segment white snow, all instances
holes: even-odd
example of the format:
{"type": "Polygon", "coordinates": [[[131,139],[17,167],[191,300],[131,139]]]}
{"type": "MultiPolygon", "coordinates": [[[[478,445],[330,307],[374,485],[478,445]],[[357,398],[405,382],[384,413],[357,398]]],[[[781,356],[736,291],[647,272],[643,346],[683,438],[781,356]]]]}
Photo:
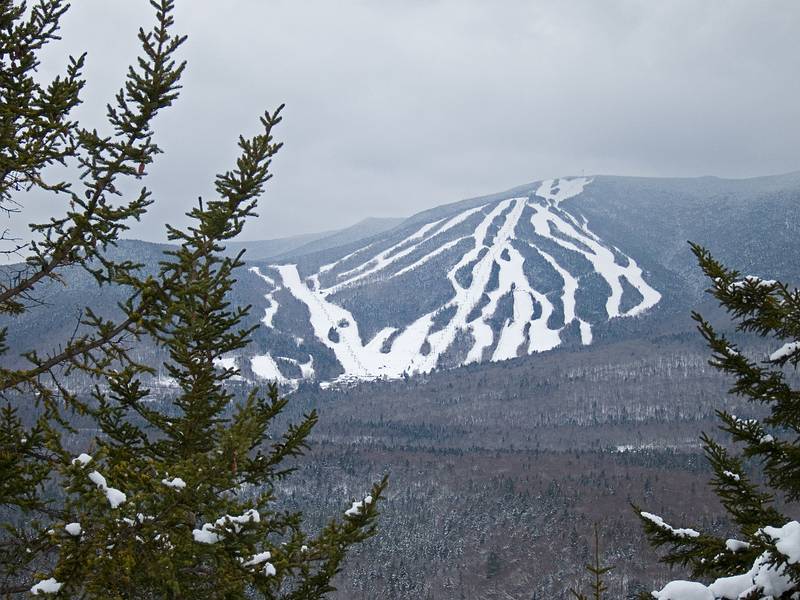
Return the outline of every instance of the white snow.
{"type": "Polygon", "coordinates": [[[193,529],[193,539],[197,542],[211,545],[219,542],[222,538],[222,536],[212,531],[214,526],[207,523],[202,526],[201,529],[193,529]]]}
{"type": "Polygon", "coordinates": [[[375,243],[371,243],[348,254],[332,263],[327,264],[322,266],[318,269],[318,273],[322,274],[331,270],[340,264],[348,260],[354,256],[372,247],[375,243]]]}
{"type": "MultiPolygon", "coordinates": [[[[717,579],[709,587],[697,582],[675,581],[668,583],[663,589],[652,593],[657,600],[735,600],[746,597],[756,591],[759,598],[776,598],[793,589],[792,579],[786,572],[786,563],[794,564],[800,561],[800,523],[792,521],[781,527],[766,527],[762,530],[765,535],[772,539],[781,555],[785,558],[785,562],[775,562],[769,552],[765,552],[758,557],[749,571],[741,574],[717,579]]],[[[734,552],[746,549],[750,544],[736,540],[726,540],[727,549],[734,552]]]]}
{"type": "Polygon", "coordinates": [[[584,345],[588,345],[592,343],[593,336],[590,324],[582,320],[578,319],[582,343],[584,345]]]}
{"type": "Polygon", "coordinates": [[[259,565],[267,561],[271,558],[271,553],[268,551],[263,551],[265,552],[258,553],[254,555],[248,560],[242,563],[243,567],[259,565]]]}
{"type": "Polygon", "coordinates": [[[300,381],[304,380],[306,381],[315,379],[314,359],[312,355],[309,355],[308,360],[302,363],[295,359],[287,357],[277,357],[283,360],[298,366],[301,372],[300,378],[296,379],[288,378],[282,374],[276,361],[270,354],[252,356],[250,360],[252,371],[257,377],[296,388],[300,381]]]}
{"type": "Polygon", "coordinates": [[[276,574],[276,570],[273,564],[271,563],[266,563],[264,570],[265,575],[270,576],[275,576],[276,574]]]}
{"type": "Polygon", "coordinates": [[[448,242],[409,265],[391,275],[390,278],[397,277],[414,270],[425,264],[437,256],[445,252],[454,247],[464,240],[470,238],[466,237],[462,237],[448,242]]]}
{"type": "Polygon", "coordinates": [[[289,380],[282,375],[277,364],[270,354],[258,355],[251,357],[251,368],[254,374],[258,377],[279,383],[285,383],[289,380]]]}
{"type": "Polygon", "coordinates": [[[659,600],[715,600],[715,596],[708,587],[700,583],[678,580],[670,582],[659,591],[652,592],[653,597],[659,600]]]}
{"type": "Polygon", "coordinates": [[[166,478],[161,480],[161,483],[166,486],[173,489],[183,489],[187,486],[185,482],[181,477],[177,477],[170,479],[166,478]]]}
{"type": "Polygon", "coordinates": [[[260,522],[260,515],[256,509],[249,509],[239,516],[233,516],[227,515],[223,517],[216,522],[217,526],[227,523],[232,523],[235,531],[237,532],[241,529],[240,525],[251,522],[257,523],[260,522]]]}
{"type": "Polygon", "coordinates": [[[761,589],[764,596],[771,596],[777,598],[787,591],[792,589],[793,585],[791,577],[785,574],[785,565],[780,564],[772,566],[768,564],[771,556],[766,552],[758,558],[749,574],[752,578],[753,584],[761,589]]]}
{"type": "Polygon", "coordinates": [[[734,282],[729,287],[733,289],[738,289],[743,287],[747,284],[754,284],[758,287],[770,287],[776,284],[778,282],[774,280],[763,280],[759,277],[750,275],[751,276],[745,276],[742,280],[734,282]]]}
{"type": "Polygon", "coordinates": [[[668,524],[659,516],[646,512],[640,512],[641,516],[650,521],[663,530],[668,531],[679,537],[689,537],[693,538],[701,536],[695,529],[686,528],[674,528],[668,524]]]}
{"type": "Polygon", "coordinates": [[[201,528],[192,530],[192,536],[195,542],[202,544],[215,544],[222,539],[221,535],[213,532],[214,526],[210,523],[205,523],[201,528]]]}
{"type": "Polygon", "coordinates": [[[256,523],[260,522],[260,514],[254,509],[249,509],[239,516],[226,515],[218,519],[213,523],[206,523],[202,525],[200,529],[194,529],[192,533],[195,541],[199,543],[210,544],[214,544],[220,541],[227,530],[232,529],[235,534],[241,531],[242,525],[251,522],[256,523]]]}
{"type": "Polygon", "coordinates": [[[64,529],[69,535],[74,536],[79,536],[82,532],[82,528],[80,524],[81,523],[73,522],[65,525],[64,529]]]}
{"type": "Polygon", "coordinates": [[[213,360],[215,366],[222,369],[237,369],[237,364],[236,357],[220,357],[213,360]]]}
{"type": "Polygon", "coordinates": [[[368,262],[338,275],[338,278],[346,278],[325,291],[331,293],[362,280],[371,275],[383,270],[414,251],[425,240],[428,233],[439,221],[425,224],[409,237],[383,251],[368,262]],[[408,243],[421,240],[417,243],[408,243]]]}
{"type": "Polygon", "coordinates": [[[737,482],[740,481],[740,475],[737,474],[733,472],[729,471],[725,470],[727,471],[723,471],[723,475],[737,482]]]}
{"type": "MultiPolygon", "coordinates": [[[[422,243],[449,230],[483,209],[482,205],[461,212],[448,220],[437,229],[434,228],[441,223],[443,219],[426,224],[419,228],[414,234],[380,253],[366,263],[339,274],[338,277],[346,279],[325,290],[325,294],[331,294],[344,287],[351,285],[385,269],[418,249],[422,243]]],[[[442,247],[420,259],[414,265],[404,268],[389,277],[394,277],[409,271],[411,267],[416,268],[453,246],[458,242],[466,238],[449,242],[442,247]]]]}
{"type": "Polygon", "coordinates": [[[777,550],[786,557],[786,561],[790,564],[794,564],[800,561],[800,524],[796,521],[792,521],[779,528],[769,526],[763,528],[763,532],[770,537],[775,544],[777,550]]]}
{"type": "Polygon", "coordinates": [[[344,512],[345,516],[357,516],[361,514],[366,506],[371,504],[373,501],[372,495],[366,495],[362,501],[354,501],[349,509],[344,512]]]}
{"type": "Polygon", "coordinates": [[[487,285],[494,263],[499,266],[498,288],[488,293],[489,301],[482,309],[481,316],[470,324],[472,333],[476,340],[466,359],[466,363],[479,362],[484,352],[494,341],[494,334],[487,322],[497,310],[499,299],[512,291],[513,315],[504,325],[491,358],[494,362],[516,357],[519,347],[524,343],[526,325],[529,329],[528,353],[548,350],[560,344],[559,331],[550,329],[547,322],[554,309],[549,299],[530,285],[523,269],[524,258],[512,245],[519,220],[526,205],[526,198],[517,198],[502,204],[503,208],[511,208],[495,237],[490,250],[479,262],[474,271],[472,284],[466,292],[479,298],[487,285]],[[534,300],[542,307],[541,316],[533,320],[534,300]],[[509,260],[500,258],[505,253],[509,260]],[[476,277],[480,268],[480,278],[476,277]]]}
{"type": "Polygon", "coordinates": [[[314,357],[311,355],[309,355],[309,360],[304,363],[298,363],[301,370],[301,374],[303,378],[307,380],[313,379],[315,375],[314,364],[314,357]]]}
{"type": "Polygon", "coordinates": [[[571,179],[561,178],[542,181],[535,194],[549,201],[552,205],[556,207],[564,200],[582,194],[584,187],[593,181],[589,178],[575,178],[571,179]],[[552,192],[557,186],[558,192],[552,192]]]}
{"type": "Polygon", "coordinates": [[[737,600],[742,592],[752,588],[753,584],[753,577],[749,574],[743,574],[729,577],[719,578],[709,587],[709,591],[712,593],[714,598],[729,600],[737,600]]]}
{"type": "MultiPolygon", "coordinates": [[[[228,370],[235,370],[239,368],[237,364],[238,358],[234,356],[235,357],[221,357],[214,359],[214,365],[218,368],[228,370]]],[[[239,374],[233,374],[230,378],[231,381],[244,381],[244,378],[239,374]]]]}
{"type": "Polygon", "coordinates": [[[174,378],[169,376],[160,375],[153,380],[153,385],[158,387],[169,388],[177,388],[179,385],[178,381],[174,378]]]}
{"type": "Polygon", "coordinates": [[[92,471],[88,476],[91,481],[102,491],[103,491],[112,508],[117,508],[118,506],[126,501],[126,495],[118,489],[107,486],[106,480],[98,471],[92,471]]]}
{"type": "Polygon", "coordinates": [[[450,218],[441,228],[437,233],[438,234],[445,232],[459,224],[465,221],[470,217],[483,209],[485,205],[481,205],[461,212],[450,218]]]}
{"type": "Polygon", "coordinates": [[[54,594],[59,592],[63,584],[52,578],[50,578],[39,582],[30,588],[30,593],[34,595],[45,594],[54,594]]]}
{"type": "Polygon", "coordinates": [[[532,244],[530,244],[548,263],[557,272],[564,282],[563,292],[561,297],[563,306],[564,316],[564,323],[568,324],[575,320],[579,321],[579,326],[581,337],[581,341],[584,346],[592,343],[592,332],[590,324],[578,318],[575,309],[576,304],[575,295],[579,287],[577,279],[567,270],[563,267],[549,254],[532,244]]]}
{"type": "Polygon", "coordinates": [[[364,504],[362,501],[355,501],[350,508],[346,510],[344,514],[347,516],[356,516],[361,514],[364,504]]]}
{"type": "Polygon", "coordinates": [[[769,356],[769,361],[778,361],[789,356],[797,351],[800,347],[800,342],[791,342],[785,344],[780,348],[769,356]]]}
{"type": "Polygon", "coordinates": [[[105,491],[106,496],[112,508],[115,508],[126,501],[126,495],[118,489],[114,488],[107,488],[105,491]]]}
{"type": "Polygon", "coordinates": [[[82,453],[76,457],[72,461],[72,465],[79,465],[84,466],[92,460],[91,456],[85,453],[82,453]]]}
{"type": "Polygon", "coordinates": [[[726,539],[726,549],[732,552],[738,552],[750,548],[750,544],[746,542],[734,539],[726,539]]]}

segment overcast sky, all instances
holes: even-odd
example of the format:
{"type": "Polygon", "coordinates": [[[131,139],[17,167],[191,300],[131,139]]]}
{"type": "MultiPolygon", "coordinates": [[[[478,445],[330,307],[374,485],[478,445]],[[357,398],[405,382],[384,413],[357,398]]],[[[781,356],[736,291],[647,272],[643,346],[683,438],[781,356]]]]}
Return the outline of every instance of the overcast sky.
{"type": "MultiPolygon", "coordinates": [[[[197,195],[209,196],[213,174],[233,164],[237,133],[254,134],[262,111],[286,102],[285,118],[276,135],[286,144],[274,162],[274,177],[260,203],[261,217],[246,228],[244,239],[264,239],[346,226],[365,217],[407,216],[426,208],[552,176],[582,174],[751,176],[800,170],[800,2],[702,1],[451,1],[177,0],[176,29],[190,36],[181,53],[189,62],[180,100],[156,121],[157,140],[166,152],[149,171],[157,205],[130,237],[163,240],[163,222],[178,223],[197,195]]],[[[101,124],[104,105],[121,84],[125,68],[137,53],[136,28],[153,20],[145,0],[77,0],[63,22],[63,41],[49,48],[42,74],[55,73],[67,53],[88,52],[86,103],[79,113],[86,125],[101,124]]]]}

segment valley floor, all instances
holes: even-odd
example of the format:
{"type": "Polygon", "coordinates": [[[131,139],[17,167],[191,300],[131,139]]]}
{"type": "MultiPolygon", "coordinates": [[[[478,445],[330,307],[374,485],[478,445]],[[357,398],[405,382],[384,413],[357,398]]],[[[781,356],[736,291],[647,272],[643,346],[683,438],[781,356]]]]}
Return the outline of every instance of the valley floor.
{"type": "Polygon", "coordinates": [[[317,524],[340,511],[384,473],[390,473],[390,492],[382,510],[378,535],[349,557],[335,599],[569,598],[569,589],[585,578],[584,565],[591,559],[593,523],[600,525],[603,562],[616,566],[609,578],[611,598],[633,598],[681,575],[658,563],[658,554],[647,546],[632,504],[660,515],[677,526],[691,526],[704,531],[726,531],[723,511],[707,484],[710,475],[697,440],[701,431],[716,431],[715,407],[746,413],[753,410],[726,395],[726,383],[709,367],[703,348],[663,340],[646,351],[629,343],[546,355],[481,368],[456,370],[406,382],[379,382],[342,390],[299,389],[291,404],[296,415],[314,406],[321,412],[312,453],[282,491],[317,524]]]}

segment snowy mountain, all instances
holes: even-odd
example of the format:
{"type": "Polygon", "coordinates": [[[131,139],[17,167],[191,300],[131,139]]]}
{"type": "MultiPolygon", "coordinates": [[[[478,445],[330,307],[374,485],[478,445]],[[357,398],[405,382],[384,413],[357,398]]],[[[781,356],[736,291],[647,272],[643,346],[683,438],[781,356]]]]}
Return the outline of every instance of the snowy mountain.
{"type": "MultiPolygon", "coordinates": [[[[311,335],[333,352],[345,378],[400,377],[403,373],[426,372],[444,364],[451,366],[487,360],[497,361],[553,349],[577,333],[582,344],[592,343],[592,324],[598,319],[624,318],[640,315],[657,304],[662,294],[649,284],[635,259],[593,233],[585,219],[562,209],[562,202],[582,193],[592,180],[580,178],[543,181],[533,193],[456,210],[452,214],[413,225],[364,244],[324,265],[303,261],[250,267],[268,288],[263,327],[282,330],[278,315],[299,302],[309,314],[303,335],[311,335]],[[388,288],[406,289],[416,306],[397,306],[391,301],[380,307],[368,300],[388,288]],[[278,292],[293,299],[285,309],[278,292]],[[598,291],[604,295],[603,307],[597,306],[598,291]],[[437,301],[422,297],[430,292],[437,301]]],[[[283,378],[275,356],[269,353],[250,357],[252,372],[263,378],[283,378]]],[[[297,363],[307,377],[313,372],[313,356],[310,352],[307,362],[297,363]]]]}
{"type": "MultiPolygon", "coordinates": [[[[720,260],[749,274],[800,282],[796,237],[800,231],[800,172],[786,175],[740,180],[712,178],[666,179],[600,176],[563,178],[532,183],[505,192],[436,207],[399,222],[370,220],[333,234],[241,244],[249,261],[239,272],[231,303],[252,306],[247,325],[256,325],[250,345],[221,364],[238,367],[246,380],[269,379],[293,386],[307,379],[323,383],[391,377],[498,361],[559,349],[579,349],[588,345],[686,332],[694,340],[689,312],[703,302],[705,283],[688,248],[687,239],[706,245],[720,260]]],[[[44,304],[13,320],[8,341],[15,355],[31,349],[47,350],[46,341],[71,336],[83,308],[91,304],[99,314],[112,318],[126,292],[110,287],[98,289],[89,275],[77,269],[62,278],[67,285],[47,281],[38,291],[44,304]]],[[[114,251],[118,258],[135,260],[154,272],[166,246],[126,240],[114,251]]]]}
{"type": "MultiPolygon", "coordinates": [[[[248,275],[262,286],[264,299],[253,303],[260,314],[262,327],[250,352],[226,361],[257,377],[290,383],[314,377],[319,381],[388,378],[485,361],[500,361],[557,348],[592,344],[596,331],[626,330],[645,331],[641,324],[651,317],[688,313],[688,306],[699,297],[703,284],[695,273],[686,240],[691,239],[719,249],[731,229],[754,208],[766,202],[770,208],[760,216],[768,227],[777,202],[786,204],[785,233],[797,226],[798,175],[756,180],[724,180],[713,178],[660,180],[610,177],[569,177],[538,182],[499,194],[452,204],[416,215],[390,231],[333,249],[252,264],[248,275]],[[632,218],[625,216],[621,204],[627,206],[632,218]],[[641,206],[649,206],[649,214],[642,214],[641,206]],[[716,204],[723,198],[725,210],[716,204]]],[[[759,256],[740,256],[748,247],[740,232],[733,263],[759,268],[759,256]]],[[[783,233],[771,231],[780,247],[783,233]]]]}

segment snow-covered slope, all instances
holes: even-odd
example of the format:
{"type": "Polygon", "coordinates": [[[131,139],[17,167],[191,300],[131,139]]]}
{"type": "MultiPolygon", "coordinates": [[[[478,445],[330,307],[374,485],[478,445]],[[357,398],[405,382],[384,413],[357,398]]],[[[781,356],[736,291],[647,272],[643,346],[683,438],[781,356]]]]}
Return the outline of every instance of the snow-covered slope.
{"type": "MultiPolygon", "coordinates": [[[[416,214],[388,230],[369,221],[310,243],[296,245],[289,253],[253,261],[238,271],[230,299],[232,306],[252,306],[244,326],[256,326],[250,344],[219,364],[240,369],[244,380],[266,379],[294,385],[311,378],[323,383],[345,378],[397,377],[404,373],[471,364],[470,370],[480,370],[478,362],[498,361],[557,348],[577,348],[642,337],[681,336],[696,339],[689,313],[707,300],[706,284],[686,240],[706,245],[718,259],[744,273],[800,285],[797,238],[800,227],[800,172],[748,179],[692,178],[570,177],[524,185],[500,193],[441,206],[416,214]]],[[[118,318],[118,304],[128,296],[125,287],[99,286],[89,274],[77,267],[65,270],[60,281],[45,281],[36,291],[41,302],[24,315],[7,317],[9,356],[49,349],[49,341],[74,335],[77,318],[88,304],[103,318],[118,318]]],[[[117,259],[144,264],[144,273],[156,273],[167,246],[125,240],[111,250],[117,259]]],[[[145,339],[139,351],[156,365],[162,358],[145,339]]]]}
{"type": "Polygon", "coordinates": [[[284,381],[313,377],[330,380],[333,375],[314,372],[315,354],[327,354],[339,366],[336,378],[400,377],[404,374],[489,360],[498,361],[555,348],[565,342],[591,344],[595,323],[639,316],[658,304],[662,296],[633,258],[596,234],[583,216],[565,210],[561,203],[583,193],[593,182],[586,178],[565,178],[540,182],[529,193],[467,206],[454,205],[447,214],[426,219],[410,219],[408,224],[331,254],[298,257],[298,261],[251,266],[251,271],[265,283],[265,305],[262,323],[275,336],[293,336],[296,343],[287,357],[274,350],[244,358],[255,376],[284,381]],[[279,364],[295,364],[293,378],[283,373],[279,364]],[[318,349],[303,348],[312,339],[318,349]]]}

